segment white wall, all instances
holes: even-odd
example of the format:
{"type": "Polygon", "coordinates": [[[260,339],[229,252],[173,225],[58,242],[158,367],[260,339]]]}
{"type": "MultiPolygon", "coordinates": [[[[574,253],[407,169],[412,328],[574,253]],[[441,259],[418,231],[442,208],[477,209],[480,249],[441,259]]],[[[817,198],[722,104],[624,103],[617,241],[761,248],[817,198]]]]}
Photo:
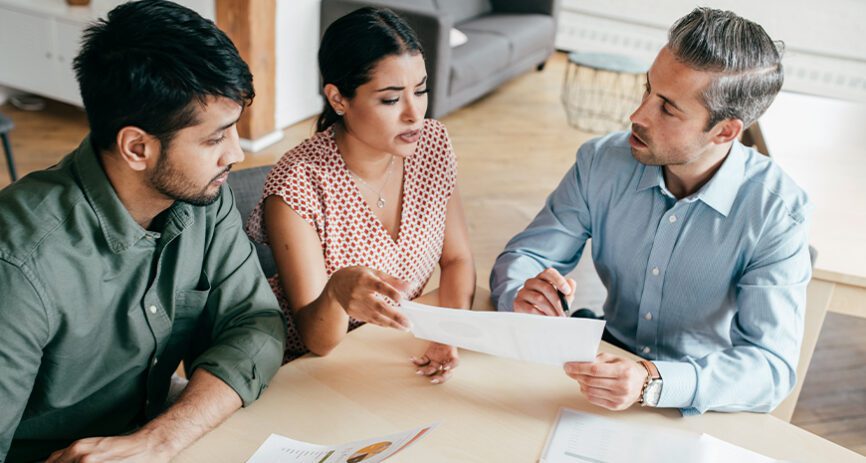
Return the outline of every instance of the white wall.
{"type": "Polygon", "coordinates": [[[320,29],[320,8],[321,0],[283,0],[277,2],[276,50],[276,108],[275,121],[277,130],[284,128],[321,112],[323,103],[319,93],[319,80],[317,58],[320,29]]]}
{"type": "MultiPolygon", "coordinates": [[[[786,53],[783,61],[786,68],[785,90],[789,90],[866,102],[866,2],[859,0],[826,0],[819,2],[812,0],[710,0],[700,5],[731,10],[762,25],[773,38],[786,42],[786,53]]],[[[674,21],[698,5],[688,0],[666,0],[662,2],[647,2],[640,0],[564,0],[557,40],[557,48],[569,50],[607,51],[629,54],[651,61],[660,47],[665,43],[667,30],[674,21]]]]}

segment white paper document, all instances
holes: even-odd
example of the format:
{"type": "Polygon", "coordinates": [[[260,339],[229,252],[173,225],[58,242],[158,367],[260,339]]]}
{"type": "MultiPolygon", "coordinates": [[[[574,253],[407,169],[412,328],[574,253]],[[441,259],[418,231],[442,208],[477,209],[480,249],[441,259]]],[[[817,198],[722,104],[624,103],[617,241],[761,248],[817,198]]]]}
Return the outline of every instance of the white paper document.
{"type": "Polygon", "coordinates": [[[246,463],[377,463],[385,460],[412,444],[435,428],[439,424],[435,423],[430,425],[391,435],[357,441],[340,445],[319,445],[298,441],[276,434],[271,434],[246,463]]]}
{"type": "Polygon", "coordinates": [[[402,310],[412,324],[412,332],[418,338],[437,342],[492,355],[537,363],[561,366],[564,362],[579,361],[591,361],[595,358],[605,323],[599,320],[544,316],[516,313],[471,311],[467,310],[445,309],[406,301],[401,303],[402,310]]]}
{"type": "Polygon", "coordinates": [[[540,463],[703,463],[775,463],[775,460],[708,435],[667,428],[641,426],[613,419],[562,408],[540,458],[540,463]]]}

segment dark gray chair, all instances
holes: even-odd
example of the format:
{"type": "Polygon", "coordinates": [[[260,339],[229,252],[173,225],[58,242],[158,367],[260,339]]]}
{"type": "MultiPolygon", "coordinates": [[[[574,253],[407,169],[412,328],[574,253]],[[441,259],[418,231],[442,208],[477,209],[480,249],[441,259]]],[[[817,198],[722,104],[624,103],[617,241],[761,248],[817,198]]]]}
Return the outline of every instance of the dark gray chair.
{"type": "MultiPolygon", "coordinates": [[[[236,205],[245,223],[261,197],[266,177],[272,166],[263,166],[255,168],[241,170],[231,173],[228,178],[228,183],[234,193],[236,205]]],[[[263,270],[266,276],[270,277],[277,273],[276,265],[270,247],[253,241],[263,270]]]]}
{"type": "Polygon", "coordinates": [[[8,134],[14,127],[13,121],[2,114],[0,114],[0,139],[2,139],[2,144],[4,149],[10,176],[12,182],[17,181],[17,175],[13,156],[10,142],[9,141],[8,134]]]}
{"type": "Polygon", "coordinates": [[[428,75],[431,91],[428,112],[429,117],[438,118],[484,95],[508,80],[533,68],[541,69],[554,50],[556,23],[560,0],[323,0],[321,6],[321,31],[338,18],[361,7],[370,5],[390,8],[407,21],[417,34],[425,51],[428,75]],[[452,27],[468,35],[468,42],[452,49],[449,38],[452,27]]]}

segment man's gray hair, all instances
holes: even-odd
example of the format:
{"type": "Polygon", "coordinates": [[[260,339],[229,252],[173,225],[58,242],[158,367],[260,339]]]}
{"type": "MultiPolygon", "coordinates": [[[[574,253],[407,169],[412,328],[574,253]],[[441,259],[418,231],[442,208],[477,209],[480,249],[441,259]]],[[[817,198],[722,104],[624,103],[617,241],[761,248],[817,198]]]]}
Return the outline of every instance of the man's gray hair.
{"type": "Polygon", "coordinates": [[[781,58],[784,47],[783,42],[774,42],[762,27],[729,11],[700,7],[678,20],[669,31],[667,46],[679,61],[696,70],[712,72],[717,74],[703,92],[704,103],[710,114],[707,130],[720,121],[731,118],[740,119],[747,128],[764,113],[782,87],[784,77],[781,58]]]}

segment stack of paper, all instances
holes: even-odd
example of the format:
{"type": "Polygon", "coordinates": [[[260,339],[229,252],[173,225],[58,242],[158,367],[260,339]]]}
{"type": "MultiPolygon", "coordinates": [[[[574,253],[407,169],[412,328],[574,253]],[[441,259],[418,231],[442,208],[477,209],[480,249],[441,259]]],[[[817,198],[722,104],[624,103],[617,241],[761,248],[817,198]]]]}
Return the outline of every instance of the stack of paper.
{"type": "Polygon", "coordinates": [[[581,462],[602,463],[731,463],[774,463],[776,460],[726,442],[709,435],[656,427],[646,427],[563,408],[559,413],[555,426],[549,437],[539,461],[543,463],[577,463],[581,462]]]}

